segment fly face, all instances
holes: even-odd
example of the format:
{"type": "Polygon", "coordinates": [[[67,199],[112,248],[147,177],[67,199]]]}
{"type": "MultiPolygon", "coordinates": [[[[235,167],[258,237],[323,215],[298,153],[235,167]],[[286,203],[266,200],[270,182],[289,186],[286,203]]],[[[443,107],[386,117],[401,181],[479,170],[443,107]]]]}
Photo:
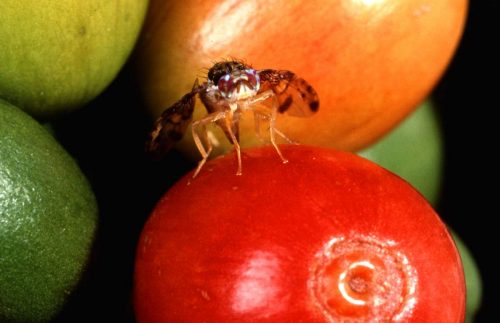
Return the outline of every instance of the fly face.
{"type": "Polygon", "coordinates": [[[156,156],[161,156],[177,141],[181,139],[182,135],[191,121],[195,103],[195,97],[198,93],[208,113],[206,117],[192,123],[192,130],[193,138],[203,158],[200,162],[193,178],[197,175],[208,158],[212,149],[212,143],[209,139],[206,125],[214,123],[221,127],[235,148],[238,158],[238,169],[237,174],[241,174],[241,158],[238,133],[240,115],[242,110],[253,110],[255,119],[269,121],[269,128],[270,140],[283,162],[288,162],[282,155],[275,141],[276,134],[291,142],[285,135],[276,129],[275,124],[277,113],[284,113],[294,116],[306,117],[315,113],[319,108],[319,101],[317,93],[309,83],[290,71],[269,69],[261,70],[256,70],[242,62],[233,60],[216,63],[207,73],[207,82],[199,85],[197,79],[191,91],[185,95],[176,103],[164,111],[156,121],[146,146],[146,150],[156,156]],[[257,104],[268,106],[268,110],[263,112],[262,109],[253,109],[257,104]]]}
{"type": "Polygon", "coordinates": [[[260,88],[260,78],[257,72],[254,69],[249,68],[242,70],[236,70],[221,77],[217,83],[217,90],[223,98],[231,102],[248,99],[255,96],[258,92],[260,88]]]}

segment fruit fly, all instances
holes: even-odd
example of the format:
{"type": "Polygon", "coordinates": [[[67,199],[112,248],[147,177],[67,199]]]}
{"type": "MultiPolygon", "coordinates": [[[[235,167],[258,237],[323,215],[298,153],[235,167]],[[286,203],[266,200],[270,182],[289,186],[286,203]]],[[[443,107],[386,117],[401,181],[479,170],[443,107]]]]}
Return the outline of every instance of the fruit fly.
{"type": "Polygon", "coordinates": [[[191,128],[194,141],[202,157],[193,176],[196,177],[207,160],[212,150],[212,144],[207,131],[207,125],[214,123],[221,127],[229,141],[233,144],[237,155],[238,163],[237,175],[242,175],[241,151],[239,143],[239,123],[242,112],[252,110],[257,132],[260,136],[260,121],[269,121],[269,134],[271,142],[283,163],[287,162],[276,143],[276,134],[289,142],[293,142],[275,127],[277,113],[286,113],[293,116],[307,117],[319,110],[319,101],[317,93],[311,85],[291,71],[270,69],[256,70],[240,61],[230,60],[215,63],[209,70],[207,76],[207,81],[200,84],[197,78],[190,92],[186,94],[178,101],[164,111],[156,121],[146,144],[146,150],[154,156],[159,157],[166,153],[176,141],[180,140],[192,119],[197,94],[208,112],[204,118],[194,121],[191,128]]]}

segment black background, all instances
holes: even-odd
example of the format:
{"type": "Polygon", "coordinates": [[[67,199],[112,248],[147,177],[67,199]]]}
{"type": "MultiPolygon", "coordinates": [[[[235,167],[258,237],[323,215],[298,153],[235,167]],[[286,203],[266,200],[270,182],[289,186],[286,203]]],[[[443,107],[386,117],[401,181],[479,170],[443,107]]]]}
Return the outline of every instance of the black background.
{"type": "MultiPolygon", "coordinates": [[[[174,181],[194,166],[173,151],[163,162],[153,163],[143,153],[144,138],[151,124],[144,112],[130,63],[105,92],[83,109],[54,123],[55,135],[76,159],[92,184],[100,209],[99,230],[89,266],[80,284],[61,314],[56,318],[55,322],[90,322],[100,320],[111,320],[115,322],[134,322],[131,294],[135,248],[142,226],[155,203],[174,181]]],[[[484,282],[483,305],[476,322],[500,321],[495,302],[497,295],[495,258],[498,254],[498,230],[493,221],[499,215],[498,160],[492,155],[498,151],[497,132],[500,127],[495,113],[500,107],[498,100],[498,72],[500,53],[495,47],[499,42],[500,0],[472,0],[463,40],[449,69],[433,93],[439,109],[445,137],[446,161],[443,196],[437,211],[460,235],[476,257],[484,282]]]]}

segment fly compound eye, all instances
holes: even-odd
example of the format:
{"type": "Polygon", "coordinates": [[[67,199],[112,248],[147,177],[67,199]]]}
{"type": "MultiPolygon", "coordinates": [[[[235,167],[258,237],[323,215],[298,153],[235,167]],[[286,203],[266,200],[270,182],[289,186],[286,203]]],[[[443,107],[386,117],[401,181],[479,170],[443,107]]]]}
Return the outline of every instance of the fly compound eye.
{"type": "Polygon", "coordinates": [[[217,85],[220,93],[224,98],[231,100],[239,100],[248,98],[255,95],[258,91],[260,87],[260,80],[258,75],[256,71],[252,69],[247,69],[243,70],[235,70],[230,73],[226,74],[220,78],[217,85]]]}
{"type": "Polygon", "coordinates": [[[246,80],[252,89],[253,89],[257,92],[259,90],[260,86],[260,79],[258,75],[256,70],[252,69],[245,69],[242,74],[245,76],[246,80]]]}
{"type": "Polygon", "coordinates": [[[227,99],[230,99],[235,91],[235,87],[233,77],[232,79],[231,74],[226,74],[220,78],[218,82],[218,89],[222,96],[227,99]]]}

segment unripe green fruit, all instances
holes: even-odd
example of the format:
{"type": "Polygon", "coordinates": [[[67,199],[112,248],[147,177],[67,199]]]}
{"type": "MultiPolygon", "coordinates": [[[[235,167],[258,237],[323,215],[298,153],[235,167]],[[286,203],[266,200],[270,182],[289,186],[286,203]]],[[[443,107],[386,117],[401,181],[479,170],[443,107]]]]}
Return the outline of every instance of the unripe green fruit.
{"type": "Polygon", "coordinates": [[[129,55],[134,45],[144,18],[148,0],[112,0],[108,1],[92,0],[81,1],[73,0],[52,1],[48,0],[1,0],[0,8],[0,97],[14,104],[33,116],[46,119],[52,116],[67,112],[83,105],[98,95],[115,77],[129,55]]]}
{"type": "Polygon", "coordinates": [[[75,162],[45,129],[33,119],[20,110],[0,100],[0,322],[42,322],[47,321],[57,314],[77,283],[87,261],[95,232],[97,219],[97,205],[89,184],[75,162]]]}

